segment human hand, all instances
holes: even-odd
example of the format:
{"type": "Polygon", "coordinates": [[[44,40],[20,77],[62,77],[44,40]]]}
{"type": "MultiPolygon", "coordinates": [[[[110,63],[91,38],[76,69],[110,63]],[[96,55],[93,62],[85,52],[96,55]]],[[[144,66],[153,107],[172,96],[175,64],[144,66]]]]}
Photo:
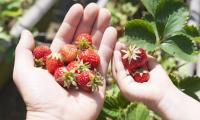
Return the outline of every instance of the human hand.
{"type": "Polygon", "coordinates": [[[155,109],[154,107],[156,107],[165,95],[169,90],[169,89],[174,88],[174,86],[171,81],[167,74],[160,64],[157,63],[155,59],[150,56],[148,56],[148,66],[149,70],[150,78],[148,82],[140,83],[135,82],[133,78],[130,75],[125,69],[123,64],[121,60],[121,49],[125,48],[126,47],[125,45],[121,43],[117,43],[114,51],[114,55],[112,63],[113,63],[112,69],[113,73],[114,76],[117,81],[119,87],[123,94],[128,100],[133,101],[141,101],[143,102],[150,107],[150,108],[155,109]]]}
{"type": "Polygon", "coordinates": [[[56,119],[79,120],[96,119],[98,115],[101,110],[104,100],[105,88],[105,79],[107,72],[107,68],[112,55],[115,44],[117,37],[117,33],[115,29],[111,27],[108,27],[110,18],[110,14],[107,10],[98,8],[96,4],[92,3],[87,6],[84,11],[82,6],[78,4],[73,5],[68,12],[64,20],[51,45],[51,50],[56,53],[64,44],[73,42],[72,40],[79,34],[83,32],[92,34],[94,46],[97,48],[101,61],[98,69],[104,78],[104,86],[99,87],[99,91],[94,93],[90,94],[80,91],[75,90],[71,90],[67,91],[61,87],[56,82],[53,76],[46,70],[34,67],[34,63],[33,59],[32,50],[34,47],[34,40],[30,32],[26,31],[23,31],[21,38],[17,46],[15,53],[15,62],[13,76],[14,81],[18,88],[25,102],[27,109],[27,119],[56,119]]]}

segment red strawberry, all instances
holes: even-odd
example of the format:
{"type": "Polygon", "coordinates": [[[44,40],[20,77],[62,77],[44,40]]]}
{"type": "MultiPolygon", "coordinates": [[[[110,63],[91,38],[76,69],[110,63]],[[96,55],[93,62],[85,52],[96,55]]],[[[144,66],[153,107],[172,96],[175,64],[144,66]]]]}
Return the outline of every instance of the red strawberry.
{"type": "Polygon", "coordinates": [[[83,61],[84,63],[88,63],[90,65],[90,69],[92,69],[97,68],[100,62],[100,58],[98,54],[92,49],[87,49],[86,51],[82,51],[79,56],[79,59],[83,61]]]}
{"type": "Polygon", "coordinates": [[[46,60],[46,67],[48,71],[52,74],[54,74],[55,70],[60,67],[64,66],[63,58],[62,58],[61,54],[57,53],[53,53],[49,55],[46,60]]]}
{"type": "Polygon", "coordinates": [[[138,67],[142,67],[147,61],[147,56],[145,50],[142,48],[136,48],[135,46],[131,46],[126,50],[122,50],[122,61],[124,65],[128,70],[132,70],[138,68],[138,67]]]}
{"type": "Polygon", "coordinates": [[[65,61],[68,63],[75,60],[77,56],[78,50],[76,46],[71,44],[67,44],[63,46],[59,51],[60,54],[63,55],[65,61]]]}
{"type": "Polygon", "coordinates": [[[89,65],[85,63],[84,63],[81,61],[73,61],[69,63],[66,68],[68,69],[66,70],[74,70],[75,73],[79,73],[83,71],[88,71],[89,69],[89,65]]]}
{"type": "Polygon", "coordinates": [[[78,47],[80,49],[87,49],[91,47],[92,43],[92,38],[89,34],[85,33],[83,33],[79,35],[76,39],[75,43],[78,47]]]}
{"type": "Polygon", "coordinates": [[[102,85],[102,79],[100,75],[97,73],[96,75],[94,72],[90,71],[86,71],[82,72],[76,76],[76,82],[79,88],[87,92],[95,92],[93,91],[98,90],[98,86],[101,85],[102,85]]]}
{"type": "Polygon", "coordinates": [[[143,68],[144,67],[137,69],[136,72],[131,74],[131,75],[135,81],[140,83],[147,82],[150,78],[149,72],[146,70],[145,71],[145,67],[143,68]]]}
{"type": "Polygon", "coordinates": [[[37,47],[33,49],[33,53],[35,64],[37,67],[45,66],[46,57],[50,54],[51,54],[51,51],[49,47],[45,45],[39,45],[41,46],[37,46],[37,47]]]}
{"type": "Polygon", "coordinates": [[[72,85],[76,86],[76,83],[74,79],[75,77],[75,73],[72,71],[66,69],[66,67],[61,67],[57,69],[56,70],[54,74],[54,76],[56,80],[61,86],[65,88],[65,87],[68,88],[72,85]]]}

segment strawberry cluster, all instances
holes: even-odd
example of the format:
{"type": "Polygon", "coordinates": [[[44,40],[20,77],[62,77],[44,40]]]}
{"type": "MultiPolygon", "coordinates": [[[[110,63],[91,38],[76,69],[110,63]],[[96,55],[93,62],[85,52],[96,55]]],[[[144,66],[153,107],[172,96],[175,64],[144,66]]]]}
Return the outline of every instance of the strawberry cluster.
{"type": "Polygon", "coordinates": [[[122,61],[125,67],[128,71],[135,81],[140,83],[147,82],[149,80],[150,76],[148,71],[147,62],[147,55],[144,49],[142,48],[137,48],[134,44],[133,46],[129,46],[128,49],[124,50],[121,50],[122,56],[122,61]]]}
{"type": "Polygon", "coordinates": [[[96,70],[98,66],[100,63],[100,58],[97,52],[92,44],[92,38],[89,34],[83,33],[76,38],[75,43],[76,44],[67,44],[62,47],[61,48],[57,53],[53,53],[48,46],[42,45],[38,46],[34,48],[33,53],[35,64],[36,67],[42,67],[43,69],[47,69],[54,77],[57,82],[58,83],[63,87],[68,89],[71,88],[77,88],[87,92],[93,92],[98,89],[98,87],[102,85],[102,77],[98,71],[96,70]]]}

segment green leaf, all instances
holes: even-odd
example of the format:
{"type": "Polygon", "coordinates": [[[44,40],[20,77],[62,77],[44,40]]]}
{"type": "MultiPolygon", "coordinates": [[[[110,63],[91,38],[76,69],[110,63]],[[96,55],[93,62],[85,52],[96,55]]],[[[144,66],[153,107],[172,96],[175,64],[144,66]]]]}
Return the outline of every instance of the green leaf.
{"type": "Polygon", "coordinates": [[[179,86],[183,91],[184,92],[190,96],[198,100],[199,102],[199,98],[195,95],[197,91],[198,92],[200,89],[200,78],[199,77],[195,77],[191,76],[192,77],[188,76],[190,77],[186,77],[180,80],[179,86]]]}
{"type": "Polygon", "coordinates": [[[11,36],[8,35],[8,34],[4,32],[0,32],[0,40],[11,41],[11,36]]]}
{"type": "Polygon", "coordinates": [[[106,91],[106,98],[104,104],[103,111],[102,109],[101,115],[105,115],[112,118],[117,118],[121,116],[123,110],[126,109],[126,108],[129,103],[128,101],[123,98],[118,87],[116,86],[118,85],[112,85],[110,89],[106,91]]]}
{"type": "Polygon", "coordinates": [[[19,9],[15,10],[16,11],[8,10],[2,12],[2,16],[12,17],[16,17],[21,15],[23,11],[20,7],[19,9]]]}
{"type": "Polygon", "coordinates": [[[136,20],[132,20],[126,23],[125,28],[125,35],[127,38],[129,43],[134,44],[135,44],[139,47],[143,47],[144,48],[148,51],[153,51],[156,47],[156,38],[153,26],[150,22],[144,20],[138,19],[134,19],[136,20]]]}
{"type": "Polygon", "coordinates": [[[198,27],[196,27],[192,25],[191,26],[187,25],[183,28],[182,33],[183,33],[192,37],[198,37],[200,34],[197,28],[198,27]]]}
{"type": "MultiPolygon", "coordinates": [[[[155,18],[159,33],[160,36],[163,36],[164,30],[166,26],[167,22],[170,25],[172,21],[173,23],[178,19],[177,17],[173,19],[173,17],[177,12],[180,13],[179,17],[180,16],[182,16],[181,14],[183,14],[185,15],[185,10],[183,9],[186,9],[185,5],[179,0],[161,0],[158,5],[156,11],[155,18]],[[184,10],[183,13],[181,13],[181,9],[184,10]],[[168,22],[171,21],[170,23],[168,22]],[[171,16],[172,14],[173,16],[171,16]]],[[[186,19],[181,17],[180,19],[183,19],[183,21],[186,19]]],[[[181,22],[180,24],[182,24],[181,22]]]]}
{"type": "Polygon", "coordinates": [[[142,104],[138,104],[134,103],[136,104],[130,104],[127,108],[127,110],[125,114],[125,118],[122,120],[153,120],[153,119],[152,115],[151,117],[149,111],[146,106],[145,106],[142,104]]]}
{"type": "Polygon", "coordinates": [[[187,22],[189,13],[187,9],[186,8],[182,8],[180,9],[176,12],[175,12],[171,15],[169,17],[165,26],[164,31],[164,37],[163,39],[165,40],[172,36],[177,32],[181,31],[186,24],[187,22]]]}
{"type": "Polygon", "coordinates": [[[172,37],[162,43],[161,44],[161,48],[166,52],[171,55],[186,61],[195,61],[197,57],[198,56],[194,55],[195,51],[193,47],[194,47],[192,41],[193,40],[191,40],[187,37],[183,35],[179,35],[172,37]]]}
{"type": "Polygon", "coordinates": [[[183,34],[189,37],[191,38],[189,39],[191,39],[195,42],[200,43],[200,34],[197,28],[198,27],[186,25],[183,29],[182,32],[181,30],[179,34],[183,34]]]}
{"type": "Polygon", "coordinates": [[[155,16],[157,6],[160,0],[141,0],[143,4],[149,13],[153,16],[155,16]]]}

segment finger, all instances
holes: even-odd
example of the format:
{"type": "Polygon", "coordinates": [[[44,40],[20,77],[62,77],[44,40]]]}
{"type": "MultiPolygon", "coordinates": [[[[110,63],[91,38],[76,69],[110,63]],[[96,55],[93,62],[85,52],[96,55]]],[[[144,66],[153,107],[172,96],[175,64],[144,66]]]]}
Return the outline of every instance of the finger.
{"type": "Polygon", "coordinates": [[[81,33],[88,33],[90,34],[92,30],[94,24],[98,15],[99,10],[99,6],[98,8],[97,4],[93,3],[91,3],[87,6],[86,7],[84,11],[82,19],[76,32],[75,38],[81,33]]]}
{"type": "Polygon", "coordinates": [[[154,68],[156,68],[154,67],[158,65],[158,64],[157,60],[153,57],[149,55],[148,56],[148,67],[150,70],[150,71],[154,68]]]}
{"type": "Polygon", "coordinates": [[[61,46],[67,43],[73,42],[72,41],[72,40],[74,36],[75,32],[77,28],[77,26],[78,26],[83,14],[83,8],[80,4],[76,4],[72,6],[69,10],[65,17],[63,22],[60,27],[51,46],[52,51],[58,51],[61,46]]]}
{"type": "Polygon", "coordinates": [[[35,42],[34,44],[34,39],[32,35],[29,31],[25,30],[24,30],[21,35],[20,41],[19,42],[16,48],[15,53],[15,70],[19,70],[20,71],[24,69],[24,70],[30,68],[30,67],[34,67],[34,63],[33,59],[32,50],[34,48],[35,42]]]}
{"type": "Polygon", "coordinates": [[[100,65],[101,63],[100,67],[101,65],[103,75],[106,75],[107,71],[107,68],[113,53],[114,48],[116,43],[117,37],[117,33],[116,29],[112,27],[108,27],[105,31],[104,35],[103,36],[102,40],[98,53],[101,59],[101,62],[100,65]]]}
{"type": "Polygon", "coordinates": [[[105,29],[109,26],[109,23],[111,16],[110,12],[106,9],[102,8],[103,9],[100,9],[98,16],[92,30],[91,34],[93,37],[93,42],[94,46],[98,49],[100,45],[105,29]]]}

